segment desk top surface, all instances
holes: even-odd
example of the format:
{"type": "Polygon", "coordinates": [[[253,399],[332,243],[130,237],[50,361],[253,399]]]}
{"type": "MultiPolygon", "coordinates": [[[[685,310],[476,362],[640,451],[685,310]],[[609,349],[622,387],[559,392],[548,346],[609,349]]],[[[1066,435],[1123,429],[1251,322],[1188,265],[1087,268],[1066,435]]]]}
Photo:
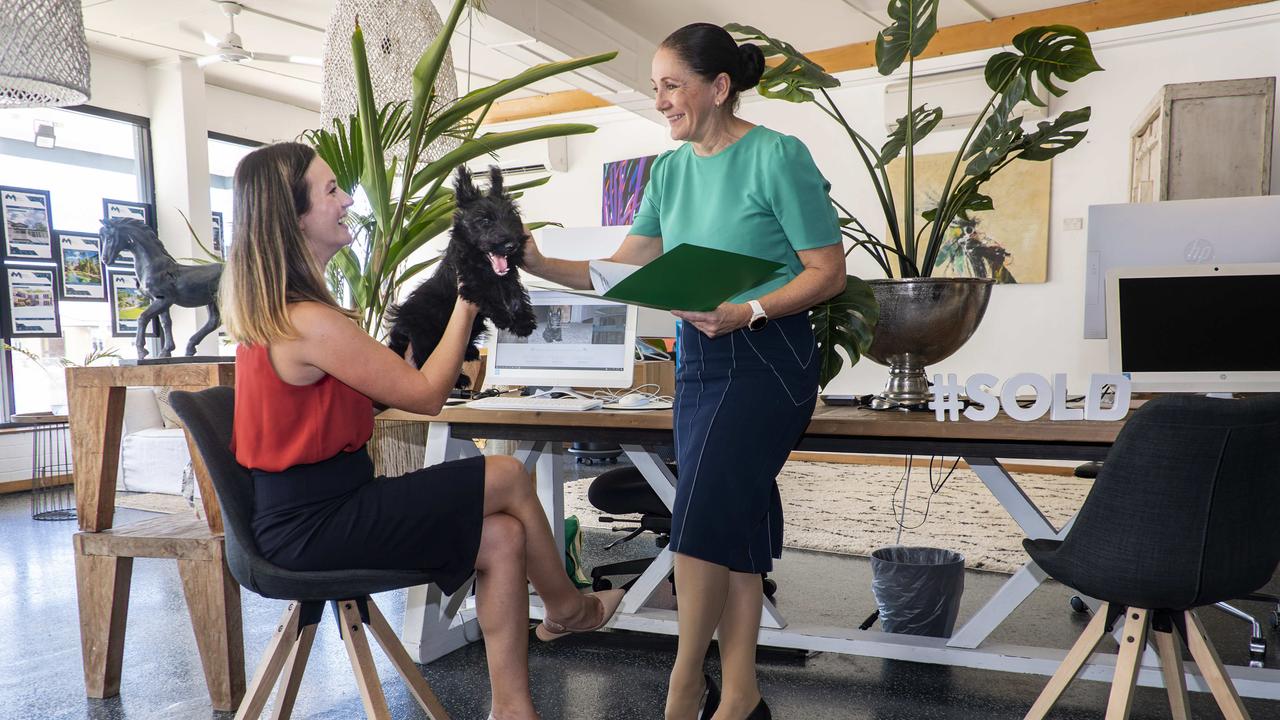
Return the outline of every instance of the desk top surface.
{"type": "MultiPolygon", "coordinates": [[[[933,412],[878,411],[851,406],[829,406],[819,402],[805,436],[864,437],[1087,443],[1111,444],[1115,439],[1124,422],[1080,421],[1050,421],[1047,416],[1031,422],[1016,421],[1002,413],[991,421],[977,422],[966,420],[939,422],[933,412]]],[[[437,416],[426,416],[390,409],[380,415],[379,419],[429,421],[471,425],[541,426],[650,430],[670,430],[672,426],[672,411],[603,411],[569,412],[519,411],[475,409],[460,405],[447,407],[437,416]]]]}

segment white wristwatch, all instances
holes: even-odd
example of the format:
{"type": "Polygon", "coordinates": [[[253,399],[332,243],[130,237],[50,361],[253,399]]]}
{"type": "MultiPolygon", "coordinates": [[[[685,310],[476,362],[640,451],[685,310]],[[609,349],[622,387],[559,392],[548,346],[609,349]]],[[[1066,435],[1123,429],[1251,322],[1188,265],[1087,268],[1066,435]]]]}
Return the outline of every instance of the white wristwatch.
{"type": "Polygon", "coordinates": [[[752,315],[747,326],[752,331],[758,331],[764,328],[768,322],[768,317],[761,304],[758,300],[750,300],[748,304],[752,310],[752,315]]]}

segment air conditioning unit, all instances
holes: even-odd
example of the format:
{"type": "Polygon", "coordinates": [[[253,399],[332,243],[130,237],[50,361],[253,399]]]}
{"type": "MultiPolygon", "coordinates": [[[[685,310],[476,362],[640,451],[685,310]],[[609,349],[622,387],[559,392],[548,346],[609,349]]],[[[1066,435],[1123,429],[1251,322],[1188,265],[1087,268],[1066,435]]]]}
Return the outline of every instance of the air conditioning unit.
{"type": "MultiPolygon", "coordinates": [[[[512,176],[542,173],[567,172],[569,166],[568,159],[568,137],[558,137],[518,145],[503,151],[510,159],[500,157],[499,167],[505,176],[512,176]]],[[[469,162],[468,167],[474,173],[487,173],[490,166],[495,164],[492,157],[484,155],[469,162]]]]}
{"type": "MultiPolygon", "coordinates": [[[[916,77],[911,100],[913,107],[920,107],[923,103],[932,108],[943,108],[944,116],[937,129],[969,128],[985,106],[992,93],[984,78],[983,67],[916,77]]],[[[885,87],[885,128],[891,132],[896,126],[899,119],[907,114],[907,81],[896,81],[885,87]]],[[[1022,100],[1015,106],[1013,114],[1023,116],[1024,120],[1037,120],[1047,117],[1047,109],[1022,100]]],[[[1041,97],[1048,95],[1041,90],[1041,97]]]]}

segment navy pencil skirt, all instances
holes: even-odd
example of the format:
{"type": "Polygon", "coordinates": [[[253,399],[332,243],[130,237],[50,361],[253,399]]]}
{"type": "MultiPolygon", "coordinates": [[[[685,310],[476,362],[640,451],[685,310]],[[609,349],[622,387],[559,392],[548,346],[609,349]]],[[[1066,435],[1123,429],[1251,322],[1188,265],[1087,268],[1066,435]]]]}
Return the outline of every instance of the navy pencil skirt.
{"type": "Polygon", "coordinates": [[[374,466],[365,448],[316,463],[296,466],[280,472],[254,470],[255,504],[252,526],[259,551],[269,561],[288,570],[392,569],[426,571],[445,593],[455,592],[473,573],[480,540],[483,511],[485,462],[483,456],[447,462],[393,477],[374,477],[374,466]]]}
{"type": "Polygon", "coordinates": [[[678,473],[670,547],[676,552],[728,567],[732,571],[759,574],[772,570],[772,560],[781,556],[783,533],[782,510],[776,478],[790,452],[794,449],[811,419],[817,397],[819,359],[807,312],[771,320],[760,332],[743,329],[711,340],[689,322],[680,323],[674,424],[678,473]]]}

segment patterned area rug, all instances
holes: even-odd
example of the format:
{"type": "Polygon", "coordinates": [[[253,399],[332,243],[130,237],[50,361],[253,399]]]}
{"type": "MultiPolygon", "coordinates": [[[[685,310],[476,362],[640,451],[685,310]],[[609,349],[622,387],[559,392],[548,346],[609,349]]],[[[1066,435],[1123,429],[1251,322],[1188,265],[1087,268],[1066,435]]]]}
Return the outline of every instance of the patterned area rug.
{"type": "MultiPolygon", "coordinates": [[[[902,514],[905,485],[903,467],[807,462],[788,462],[779,478],[785,521],[785,546],[797,548],[866,556],[877,548],[892,544],[919,545],[952,549],[965,556],[967,568],[1012,573],[1027,560],[1020,543],[1025,536],[973,472],[958,467],[936,495],[930,492],[930,475],[935,486],[946,472],[917,465],[913,468],[904,518],[902,514]],[[899,536],[899,518],[904,526],[899,536]]],[[[1081,505],[1093,481],[1066,476],[1040,474],[1014,474],[1015,479],[1055,527],[1061,527],[1081,505]]],[[[608,527],[597,520],[600,514],[586,501],[587,482],[572,482],[565,485],[566,515],[577,515],[583,527],[608,527]]],[[[578,475],[586,476],[590,472],[584,467],[578,475]]]]}

